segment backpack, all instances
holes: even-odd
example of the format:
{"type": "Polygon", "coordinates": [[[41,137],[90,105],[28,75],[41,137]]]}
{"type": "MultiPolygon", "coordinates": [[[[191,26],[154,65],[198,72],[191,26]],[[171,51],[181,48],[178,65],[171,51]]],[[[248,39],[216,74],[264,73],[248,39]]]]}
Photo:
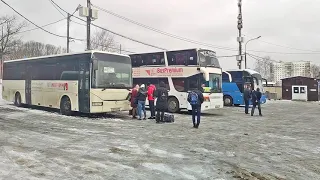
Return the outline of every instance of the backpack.
{"type": "Polygon", "coordinates": [[[162,89],[159,89],[159,95],[158,93],[159,97],[156,97],[161,101],[167,101],[167,92],[162,89]]]}
{"type": "Polygon", "coordinates": [[[199,103],[199,98],[197,93],[192,91],[192,92],[189,93],[189,103],[192,105],[198,105],[199,103]]]}

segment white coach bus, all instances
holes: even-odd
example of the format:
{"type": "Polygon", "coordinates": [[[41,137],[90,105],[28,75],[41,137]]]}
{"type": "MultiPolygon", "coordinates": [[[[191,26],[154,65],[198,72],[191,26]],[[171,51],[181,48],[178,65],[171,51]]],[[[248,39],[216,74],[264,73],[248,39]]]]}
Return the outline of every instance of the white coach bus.
{"type": "Polygon", "coordinates": [[[71,115],[75,110],[84,113],[104,113],[108,112],[130,110],[129,95],[129,90],[132,86],[132,70],[130,57],[126,55],[95,51],[87,51],[82,53],[56,55],[7,61],[4,62],[4,68],[2,90],[3,99],[9,101],[13,101],[16,106],[26,105],[39,106],[60,109],[60,112],[65,115],[71,115]]]}
{"type": "Polygon", "coordinates": [[[198,88],[204,92],[205,101],[202,106],[202,111],[213,109],[218,109],[223,108],[222,77],[222,70],[214,51],[201,49],[188,49],[184,50],[170,51],[161,52],[138,54],[134,54],[130,55],[133,69],[133,84],[145,84],[149,82],[157,86],[158,86],[160,81],[164,82],[169,90],[168,109],[169,112],[178,112],[183,109],[191,110],[191,106],[187,101],[188,91],[194,88],[198,88]]]}

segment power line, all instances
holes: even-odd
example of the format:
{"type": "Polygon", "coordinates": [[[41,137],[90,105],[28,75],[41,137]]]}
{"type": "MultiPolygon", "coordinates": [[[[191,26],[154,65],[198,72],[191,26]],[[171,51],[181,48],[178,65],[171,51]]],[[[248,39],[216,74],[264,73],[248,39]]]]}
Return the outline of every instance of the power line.
{"type": "MultiPolygon", "coordinates": [[[[235,57],[240,55],[227,55],[225,56],[217,56],[217,58],[222,58],[231,57],[235,57]]],[[[242,55],[244,55],[243,53],[242,55]]]]}
{"type": "Polygon", "coordinates": [[[36,24],[21,14],[16,10],[8,4],[3,0],[1,0],[1,1],[15,12],[25,19],[26,20],[35,26],[44,31],[52,35],[62,38],[66,38],[66,36],[59,35],[51,32],[47,30],[36,24]]]}
{"type": "Polygon", "coordinates": [[[205,43],[198,41],[175,35],[158,29],[148,26],[133,20],[120,15],[113,12],[97,6],[93,5],[92,6],[98,9],[114,16],[129,22],[139,26],[150,30],[161,34],[164,35],[177,39],[191,43],[201,45],[218,49],[234,51],[238,51],[236,49],[227,47],[213,45],[211,44],[205,43]]]}
{"type": "MultiPolygon", "coordinates": [[[[253,58],[257,60],[259,60],[256,58],[258,58],[262,59],[260,61],[265,59],[265,58],[252,54],[247,53],[247,55],[248,55],[253,58]]],[[[279,62],[279,61],[271,59],[268,60],[275,62],[279,62]]]]}
{"type": "Polygon", "coordinates": [[[301,51],[314,52],[320,53],[320,51],[312,50],[301,49],[287,46],[281,45],[276,44],[264,41],[259,40],[261,41],[261,42],[272,45],[285,48],[295,50],[301,51]]]}
{"type": "MultiPolygon", "coordinates": [[[[64,19],[61,19],[57,21],[50,23],[42,26],[40,27],[44,27],[52,25],[62,21],[66,19],[67,18],[62,18],[64,19]]],[[[24,30],[26,31],[17,32],[17,34],[22,33],[23,33],[35,30],[40,29],[38,28],[32,28],[34,29],[24,30]]]]}
{"type": "MultiPolygon", "coordinates": [[[[320,50],[310,50],[297,48],[284,45],[281,45],[265,41],[260,39],[259,42],[261,42],[275,46],[280,47],[281,47],[289,49],[301,51],[314,52],[318,52],[319,54],[320,50]]],[[[249,37],[251,37],[250,35],[249,37]]]]}
{"type": "MultiPolygon", "coordinates": [[[[96,25],[92,23],[91,25],[101,29],[109,32],[118,36],[122,37],[126,39],[128,39],[135,42],[148,46],[152,47],[157,49],[166,50],[165,48],[159,47],[151,44],[145,43],[141,41],[137,40],[134,39],[123,35],[110,30],[100,26],[96,25]]],[[[51,0],[53,3],[63,11],[66,13],[68,13],[67,11],[63,9],[56,3],[52,0],[51,0]]],[[[70,15],[84,22],[86,22],[86,21],[80,18],[73,15],[70,15]]]]}
{"type": "MultiPolygon", "coordinates": [[[[106,9],[100,7],[95,5],[91,5],[94,7],[100,10],[119,18],[134,24],[139,26],[164,35],[174,38],[184,41],[189,42],[195,44],[202,45],[218,49],[234,51],[239,51],[235,49],[228,47],[218,46],[206,43],[193,40],[179,36],[163,31],[160,30],[143,24],[133,20],[125,17],[106,9]]],[[[311,52],[319,52],[317,53],[299,53],[281,52],[264,51],[260,50],[248,50],[246,51],[256,52],[260,52],[278,54],[289,54],[287,55],[294,54],[320,54],[320,51],[308,51],[311,52]]],[[[292,48],[290,49],[294,49],[298,50],[297,48],[292,48]]]]}
{"type": "Polygon", "coordinates": [[[52,4],[52,5],[62,16],[66,18],[66,17],[55,5],[51,0],[48,1],[52,4]]]}

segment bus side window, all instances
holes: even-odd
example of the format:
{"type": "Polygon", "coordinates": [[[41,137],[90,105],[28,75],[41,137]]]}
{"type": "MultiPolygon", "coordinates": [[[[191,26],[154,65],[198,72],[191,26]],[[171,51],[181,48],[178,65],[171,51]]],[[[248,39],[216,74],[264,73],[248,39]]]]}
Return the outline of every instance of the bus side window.
{"type": "MultiPolygon", "coordinates": [[[[159,81],[158,82],[159,85],[161,81],[165,83],[164,84],[166,85],[167,90],[170,90],[169,81],[168,83],[168,78],[158,78],[159,81]]],[[[158,86],[157,85],[157,87],[158,87],[158,86]]]]}
{"type": "Polygon", "coordinates": [[[172,78],[173,84],[175,89],[179,92],[183,92],[187,91],[185,89],[186,84],[185,83],[186,78],[172,78]]]}

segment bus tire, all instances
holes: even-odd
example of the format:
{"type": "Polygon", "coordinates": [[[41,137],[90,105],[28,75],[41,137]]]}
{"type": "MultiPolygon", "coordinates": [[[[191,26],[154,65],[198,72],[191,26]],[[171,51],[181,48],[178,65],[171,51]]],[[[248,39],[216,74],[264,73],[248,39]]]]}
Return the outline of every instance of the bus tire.
{"type": "Polygon", "coordinates": [[[71,102],[69,98],[70,97],[65,96],[63,97],[62,98],[60,104],[60,113],[63,115],[70,116],[72,115],[71,102]]]}
{"type": "Polygon", "coordinates": [[[20,93],[18,92],[16,92],[15,96],[14,105],[18,107],[21,107],[22,106],[21,97],[20,93]]]}
{"type": "Polygon", "coordinates": [[[168,100],[168,112],[172,113],[176,113],[179,112],[180,108],[179,105],[179,101],[174,97],[170,97],[168,100]]]}
{"type": "Polygon", "coordinates": [[[232,106],[233,102],[233,100],[231,96],[224,96],[223,101],[224,99],[224,106],[232,106]]]}

